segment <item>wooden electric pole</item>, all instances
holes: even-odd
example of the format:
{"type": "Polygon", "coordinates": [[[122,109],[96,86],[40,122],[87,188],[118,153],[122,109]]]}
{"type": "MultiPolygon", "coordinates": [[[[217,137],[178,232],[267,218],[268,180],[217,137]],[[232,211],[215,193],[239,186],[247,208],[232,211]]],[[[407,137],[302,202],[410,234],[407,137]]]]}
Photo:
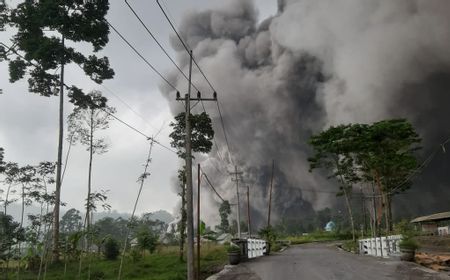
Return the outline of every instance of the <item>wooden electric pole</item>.
{"type": "Polygon", "coordinates": [[[217,95],[214,91],[213,98],[202,98],[200,92],[197,93],[197,98],[191,98],[192,76],[192,68],[193,56],[192,49],[189,53],[190,57],[188,83],[188,92],[183,99],[178,91],[176,100],[180,101],[185,101],[185,148],[186,156],[185,154],[186,176],[186,199],[187,237],[187,280],[194,280],[195,269],[194,262],[194,238],[193,195],[192,165],[191,127],[190,118],[190,101],[217,101],[217,95]]]}
{"type": "Polygon", "coordinates": [[[274,168],[274,160],[272,160],[272,169],[271,178],[269,194],[269,198],[268,213],[268,222],[267,227],[270,228],[271,223],[271,210],[272,192],[273,186],[274,168]]]}
{"type": "Polygon", "coordinates": [[[233,176],[234,174],[235,178],[233,179],[232,177],[232,182],[233,180],[236,184],[237,203],[237,222],[238,236],[239,240],[241,238],[240,221],[240,205],[239,186],[239,176],[243,174],[243,172],[238,171],[238,169],[236,165],[235,167],[235,171],[233,172],[229,172],[229,174],[233,176]]]}
{"type": "Polygon", "coordinates": [[[250,201],[249,190],[249,186],[247,186],[247,210],[248,226],[248,237],[251,238],[251,224],[250,207],[250,201]]]}
{"type": "Polygon", "coordinates": [[[200,233],[201,229],[200,210],[200,195],[201,177],[201,173],[200,164],[198,164],[197,169],[198,173],[198,177],[197,182],[198,182],[197,199],[197,279],[199,280],[200,278],[200,237],[201,239],[200,233]]]}

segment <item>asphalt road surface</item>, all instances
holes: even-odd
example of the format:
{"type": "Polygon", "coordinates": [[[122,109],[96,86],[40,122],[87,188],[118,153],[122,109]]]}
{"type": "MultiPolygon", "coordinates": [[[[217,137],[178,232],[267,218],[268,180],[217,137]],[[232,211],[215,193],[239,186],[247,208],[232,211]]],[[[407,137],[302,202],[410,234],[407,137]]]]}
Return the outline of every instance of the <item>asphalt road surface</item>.
{"type": "Polygon", "coordinates": [[[424,268],[412,263],[382,259],[368,256],[357,255],[339,250],[334,244],[307,244],[309,245],[295,246],[290,248],[281,253],[278,253],[270,256],[254,259],[236,266],[230,267],[214,279],[221,280],[288,280],[292,279],[319,280],[345,280],[349,279],[366,280],[403,279],[413,280],[426,279],[450,279],[446,274],[438,273],[424,268]]]}

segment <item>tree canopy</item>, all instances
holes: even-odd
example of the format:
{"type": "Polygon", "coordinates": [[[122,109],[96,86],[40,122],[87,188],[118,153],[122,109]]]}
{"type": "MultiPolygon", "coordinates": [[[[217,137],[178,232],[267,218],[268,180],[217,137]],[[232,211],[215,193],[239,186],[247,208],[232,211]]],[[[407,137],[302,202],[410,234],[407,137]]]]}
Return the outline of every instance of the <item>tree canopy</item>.
{"type": "MultiPolygon", "coordinates": [[[[108,43],[109,26],[105,18],[109,7],[109,0],[88,1],[66,0],[42,0],[38,1],[24,1],[12,9],[7,9],[2,12],[2,21],[17,31],[12,39],[13,47],[8,53],[3,48],[3,58],[9,61],[10,82],[15,82],[22,79],[28,74],[29,91],[44,96],[58,95],[60,82],[56,71],[61,64],[76,63],[93,81],[100,83],[106,79],[111,79],[114,75],[114,71],[110,68],[108,58],[94,55],[86,55],[65,44],[65,39],[74,42],[86,42],[91,44],[95,53],[99,51],[108,43]]],[[[65,85],[69,92],[70,101],[78,106],[88,106],[90,102],[89,97],[80,89],[74,85],[70,86],[65,85]]]]}
{"type": "MultiPolygon", "coordinates": [[[[214,132],[211,120],[209,116],[204,112],[198,114],[191,114],[190,119],[192,135],[191,139],[192,139],[191,145],[194,152],[207,153],[211,150],[212,146],[212,140],[214,136],[214,132]]],[[[177,153],[181,158],[185,158],[185,132],[186,128],[185,119],[185,114],[186,113],[182,112],[175,117],[175,122],[171,123],[170,126],[173,127],[173,132],[169,135],[172,140],[171,142],[171,146],[177,149],[177,153]]]]}
{"type": "Polygon", "coordinates": [[[337,179],[340,188],[346,197],[348,209],[351,217],[351,209],[349,201],[349,195],[354,185],[360,183],[367,182],[377,186],[380,195],[386,208],[386,215],[387,224],[391,224],[391,197],[409,188],[411,184],[411,179],[417,167],[417,161],[415,153],[419,148],[420,138],[411,124],[406,119],[393,119],[376,122],[372,124],[351,124],[332,127],[316,135],[312,136],[309,142],[314,150],[313,156],[309,158],[310,166],[310,171],[317,168],[322,168],[331,172],[328,177],[337,179]]]}

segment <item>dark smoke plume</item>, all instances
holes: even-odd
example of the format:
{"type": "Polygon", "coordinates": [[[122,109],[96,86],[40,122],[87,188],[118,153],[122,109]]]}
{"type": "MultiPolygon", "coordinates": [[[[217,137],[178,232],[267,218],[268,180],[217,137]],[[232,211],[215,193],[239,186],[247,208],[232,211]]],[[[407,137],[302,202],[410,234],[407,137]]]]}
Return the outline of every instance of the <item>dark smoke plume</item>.
{"type": "MultiPolygon", "coordinates": [[[[423,1],[419,0],[379,1],[346,0],[340,1],[278,0],[279,12],[273,17],[258,22],[258,13],[251,0],[228,0],[222,9],[196,12],[186,15],[180,26],[182,36],[194,51],[194,55],[217,90],[230,139],[231,157],[245,172],[245,184],[251,186],[253,211],[259,215],[261,223],[267,212],[267,197],[272,159],[276,161],[274,192],[274,219],[308,216],[313,211],[335,204],[335,196],[325,192],[336,190],[336,185],[320,174],[308,172],[307,158],[311,151],[306,142],[310,135],[331,125],[354,122],[370,122],[393,117],[405,117],[412,121],[424,139],[423,158],[450,135],[450,127],[446,124],[450,117],[450,55],[450,2],[445,0],[423,1]]],[[[405,214],[425,214],[429,212],[448,210],[450,157],[440,152],[430,165],[417,177],[410,193],[397,197],[395,203],[408,210],[405,214]]],[[[214,122],[219,150],[203,160],[211,177],[221,192],[234,203],[235,187],[226,174],[219,173],[217,169],[232,168],[221,129],[216,107],[212,104],[204,103],[214,122]]],[[[210,199],[204,199],[204,206],[210,208],[210,222],[217,222],[217,200],[211,192],[210,199]]],[[[212,91],[196,70],[192,79],[204,96],[212,91]]],[[[175,38],[171,38],[183,67],[187,71],[188,57],[175,38]]],[[[186,87],[186,81],[174,72],[173,79],[181,89],[186,87]]],[[[165,93],[173,100],[173,93],[166,89],[165,93]]],[[[175,113],[180,107],[174,103],[172,108],[175,113]]]]}

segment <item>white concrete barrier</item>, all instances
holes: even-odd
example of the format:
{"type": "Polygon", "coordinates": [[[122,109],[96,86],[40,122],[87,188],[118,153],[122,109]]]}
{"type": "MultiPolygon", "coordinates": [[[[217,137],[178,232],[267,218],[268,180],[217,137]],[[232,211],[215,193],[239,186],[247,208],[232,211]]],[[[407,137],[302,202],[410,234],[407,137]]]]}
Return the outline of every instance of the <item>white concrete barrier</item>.
{"type": "Polygon", "coordinates": [[[388,258],[393,255],[399,254],[400,252],[399,243],[403,237],[400,235],[390,235],[392,236],[363,239],[359,239],[359,248],[360,254],[365,254],[373,256],[388,258]]]}
{"type": "Polygon", "coordinates": [[[251,238],[247,239],[247,255],[249,259],[258,257],[263,256],[267,249],[266,246],[266,241],[261,239],[249,239],[251,238]]]}

